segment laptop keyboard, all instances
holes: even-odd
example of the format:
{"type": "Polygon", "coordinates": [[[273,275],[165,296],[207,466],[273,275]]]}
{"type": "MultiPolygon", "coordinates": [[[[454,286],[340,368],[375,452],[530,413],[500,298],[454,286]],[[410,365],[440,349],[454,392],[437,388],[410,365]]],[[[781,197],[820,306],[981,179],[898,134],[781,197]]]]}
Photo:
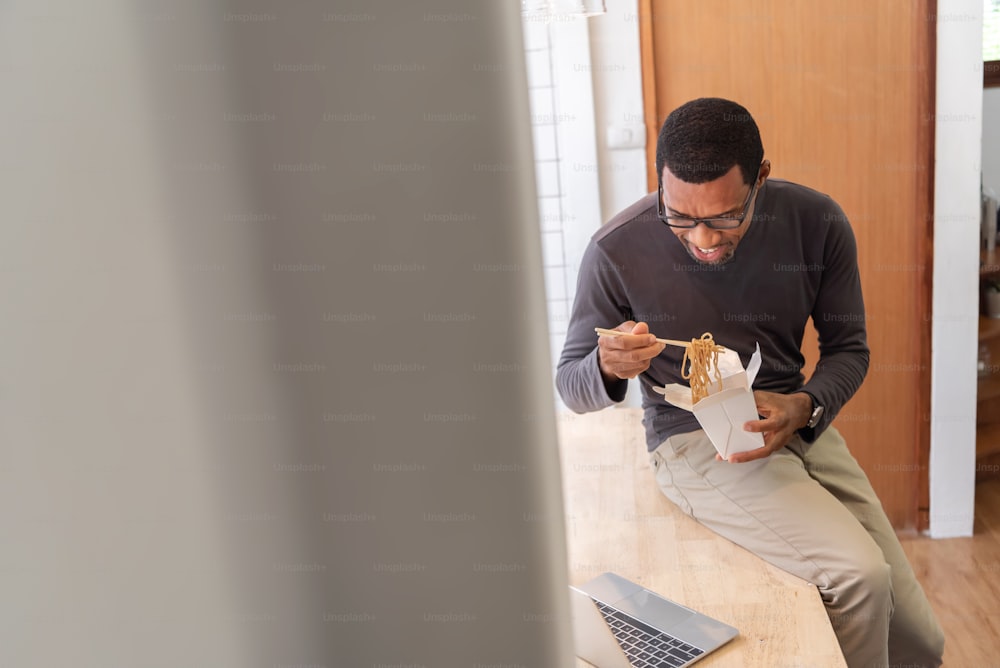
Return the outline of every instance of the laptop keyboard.
{"type": "Polygon", "coordinates": [[[679,640],[632,617],[613,607],[599,601],[595,602],[630,662],[634,668],[659,668],[668,667],[673,668],[683,666],[703,654],[703,650],[679,640]]]}

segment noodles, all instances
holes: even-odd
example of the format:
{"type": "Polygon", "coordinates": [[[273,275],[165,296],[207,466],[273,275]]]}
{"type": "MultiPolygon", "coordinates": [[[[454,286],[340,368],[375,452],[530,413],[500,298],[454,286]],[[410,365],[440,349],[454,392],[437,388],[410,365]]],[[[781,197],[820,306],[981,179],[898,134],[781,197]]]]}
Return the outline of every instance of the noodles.
{"type": "Polygon", "coordinates": [[[696,404],[708,395],[708,389],[713,381],[712,375],[714,371],[714,380],[721,384],[721,374],[718,368],[718,359],[720,352],[726,350],[721,346],[715,344],[712,334],[706,332],[698,339],[692,339],[690,345],[686,348],[681,368],[682,379],[689,380],[692,396],[692,404],[696,404]],[[687,371],[684,369],[690,365],[687,371]]]}

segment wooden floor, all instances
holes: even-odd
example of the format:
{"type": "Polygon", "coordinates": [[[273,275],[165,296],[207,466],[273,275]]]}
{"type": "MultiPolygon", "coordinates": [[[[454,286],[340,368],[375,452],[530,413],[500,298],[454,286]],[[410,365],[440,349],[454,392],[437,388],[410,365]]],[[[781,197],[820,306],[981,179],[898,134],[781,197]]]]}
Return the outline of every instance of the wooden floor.
{"type": "MultiPolygon", "coordinates": [[[[642,455],[620,459],[615,452],[644,450],[638,416],[626,416],[626,410],[611,409],[586,416],[560,416],[560,435],[568,516],[569,546],[574,563],[571,572],[578,583],[603,570],[617,570],[660,592],[678,591],[669,571],[661,574],[662,581],[643,583],[642,576],[652,570],[632,561],[652,549],[661,561],[673,541],[683,541],[688,555],[697,554],[703,544],[718,550],[717,541],[704,540],[707,530],[684,517],[667,520],[673,506],[656,489],[642,455]],[[665,544],[645,545],[664,532],[665,526],[675,532],[665,544]],[[601,522],[627,512],[648,517],[628,517],[629,522],[601,522]],[[629,525],[636,536],[615,535],[629,525]],[[644,531],[641,525],[656,521],[656,531],[644,531]],[[640,549],[623,549],[621,545],[634,545],[640,549]]],[[[974,534],[973,538],[933,539],[915,535],[900,536],[904,548],[946,634],[945,663],[946,668],[1000,668],[1000,477],[977,483],[974,534]]],[[[705,586],[703,591],[685,591],[710,614],[728,615],[733,601],[713,601],[705,592],[713,593],[717,585],[705,586]]],[[[705,665],[748,665],[748,645],[733,647],[707,658],[705,665]]],[[[766,626],[758,639],[754,635],[756,620],[747,618],[744,624],[748,639],[763,640],[774,633],[774,625],[766,626]]],[[[835,665],[812,655],[807,658],[800,654],[794,665],[835,665]]],[[[774,586],[785,587],[773,574],[755,573],[755,579],[775,578],[774,586]]],[[[727,553],[727,559],[742,558],[735,553],[727,553]]],[[[804,611],[795,609],[792,616],[801,616],[804,611]]],[[[741,562],[748,572],[754,565],[741,562]]]]}
{"type": "Polygon", "coordinates": [[[944,665],[948,668],[1000,668],[1000,477],[977,483],[974,537],[936,540],[923,537],[902,537],[903,546],[945,632],[946,640],[944,665]]]}

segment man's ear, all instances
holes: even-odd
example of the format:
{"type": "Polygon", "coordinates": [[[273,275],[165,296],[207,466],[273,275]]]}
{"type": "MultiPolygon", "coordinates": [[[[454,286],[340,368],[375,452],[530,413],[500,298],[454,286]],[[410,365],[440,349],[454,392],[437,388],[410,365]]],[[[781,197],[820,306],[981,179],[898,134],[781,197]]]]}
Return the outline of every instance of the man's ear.
{"type": "Polygon", "coordinates": [[[770,173],[771,164],[769,160],[766,159],[762,161],[760,169],[758,174],[759,186],[763,186],[770,173]]]}

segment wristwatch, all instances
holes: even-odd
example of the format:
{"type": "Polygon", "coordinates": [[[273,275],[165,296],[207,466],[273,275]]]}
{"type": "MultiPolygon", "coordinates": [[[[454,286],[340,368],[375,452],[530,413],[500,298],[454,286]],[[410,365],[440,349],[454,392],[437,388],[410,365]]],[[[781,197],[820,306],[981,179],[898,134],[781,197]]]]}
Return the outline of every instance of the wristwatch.
{"type": "Polygon", "coordinates": [[[813,407],[811,415],[806,425],[807,428],[815,428],[819,423],[823,416],[825,408],[821,405],[818,405],[815,398],[807,392],[804,393],[810,397],[813,407]]]}

